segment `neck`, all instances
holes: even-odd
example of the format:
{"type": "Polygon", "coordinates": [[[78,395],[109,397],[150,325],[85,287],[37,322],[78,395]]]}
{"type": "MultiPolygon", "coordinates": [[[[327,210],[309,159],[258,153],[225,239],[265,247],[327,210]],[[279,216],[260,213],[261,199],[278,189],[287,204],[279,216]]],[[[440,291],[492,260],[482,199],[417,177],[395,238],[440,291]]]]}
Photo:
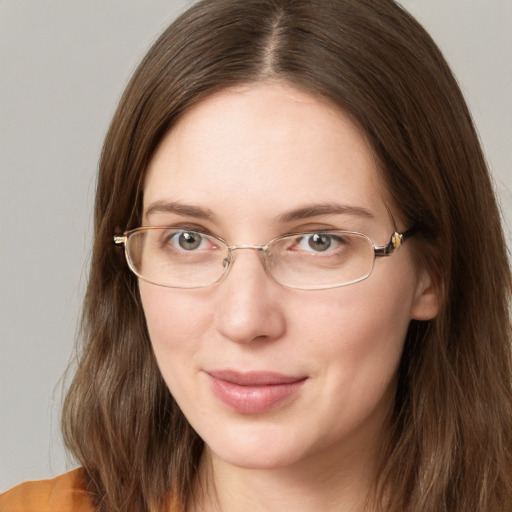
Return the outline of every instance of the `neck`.
{"type": "Polygon", "coordinates": [[[267,469],[240,468],[220,459],[206,447],[202,458],[198,478],[191,502],[187,508],[187,512],[264,512],[291,510],[298,512],[334,511],[339,512],[363,512],[374,478],[374,463],[376,459],[376,452],[368,450],[349,453],[340,459],[340,452],[320,453],[289,466],[267,469]]]}

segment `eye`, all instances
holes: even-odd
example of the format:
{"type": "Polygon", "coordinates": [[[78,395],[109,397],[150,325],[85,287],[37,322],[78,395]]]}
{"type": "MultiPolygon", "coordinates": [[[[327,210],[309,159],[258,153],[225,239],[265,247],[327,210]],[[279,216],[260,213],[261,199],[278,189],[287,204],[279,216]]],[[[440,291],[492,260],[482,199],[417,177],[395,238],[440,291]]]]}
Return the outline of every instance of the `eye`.
{"type": "Polygon", "coordinates": [[[198,232],[192,231],[179,231],[173,233],[166,239],[166,243],[170,244],[176,249],[180,249],[186,251],[193,251],[197,249],[205,249],[210,248],[211,244],[206,236],[198,232]]]}
{"type": "Polygon", "coordinates": [[[324,233],[311,233],[313,234],[306,235],[297,240],[297,246],[299,250],[311,251],[318,252],[325,252],[329,250],[337,247],[343,240],[338,236],[331,235],[324,233]]]}

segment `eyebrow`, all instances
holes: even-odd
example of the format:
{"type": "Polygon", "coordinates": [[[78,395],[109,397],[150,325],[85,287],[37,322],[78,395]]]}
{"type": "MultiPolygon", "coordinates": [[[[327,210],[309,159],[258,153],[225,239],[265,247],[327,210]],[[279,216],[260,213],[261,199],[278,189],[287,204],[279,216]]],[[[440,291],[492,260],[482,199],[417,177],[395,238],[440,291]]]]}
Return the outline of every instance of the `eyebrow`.
{"type": "Polygon", "coordinates": [[[309,205],[288,211],[284,213],[279,217],[279,221],[283,223],[304,219],[317,216],[335,214],[349,215],[367,218],[374,218],[374,215],[368,210],[362,207],[338,204],[334,203],[322,203],[309,205]]]}
{"type": "MultiPolygon", "coordinates": [[[[286,223],[318,216],[335,214],[340,215],[349,215],[367,218],[374,218],[374,215],[368,210],[362,207],[332,203],[315,204],[308,205],[285,212],[278,217],[278,221],[282,223],[286,223]]],[[[144,215],[149,216],[156,213],[174,213],[180,215],[193,217],[208,220],[215,220],[215,215],[210,209],[186,204],[176,201],[171,202],[163,200],[159,200],[150,204],[144,215]]]]}
{"type": "Polygon", "coordinates": [[[146,217],[147,216],[157,213],[175,213],[180,215],[193,217],[201,219],[212,220],[216,217],[210,209],[185,204],[176,201],[172,202],[160,200],[150,204],[145,213],[146,217]]]}

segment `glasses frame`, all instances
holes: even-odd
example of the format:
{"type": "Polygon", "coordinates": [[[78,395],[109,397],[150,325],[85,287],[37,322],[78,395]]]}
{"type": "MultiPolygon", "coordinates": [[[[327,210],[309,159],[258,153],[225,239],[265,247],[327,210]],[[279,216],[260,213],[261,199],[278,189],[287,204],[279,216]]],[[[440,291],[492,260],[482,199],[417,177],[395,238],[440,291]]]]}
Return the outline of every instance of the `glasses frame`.
{"type": "Polygon", "coordinates": [[[199,231],[185,229],[179,226],[142,226],[124,232],[120,235],[113,235],[113,242],[116,247],[123,247],[127,264],[131,271],[139,278],[146,282],[159,286],[170,288],[190,289],[203,288],[214,285],[220,281],[228,274],[234,260],[233,253],[237,250],[255,250],[262,253],[266,272],[271,276],[273,280],[282,286],[289,288],[310,291],[336,288],[350,285],[367,279],[373,271],[374,263],[376,258],[389,256],[395,252],[402,246],[404,241],[412,236],[415,231],[414,227],[402,233],[395,230],[386,245],[377,246],[370,237],[357,231],[341,230],[319,230],[318,233],[332,233],[351,234],[361,236],[367,239],[373,247],[374,255],[372,266],[369,272],[361,278],[341,284],[331,285],[314,288],[306,288],[284,284],[277,280],[271,273],[267,254],[270,247],[277,242],[285,238],[311,235],[311,232],[298,232],[290,233],[274,238],[264,245],[241,244],[233,245],[228,244],[223,238],[213,235],[207,235],[199,231]],[[205,285],[183,286],[162,284],[149,280],[136,271],[128,254],[128,240],[131,235],[142,231],[172,229],[194,233],[212,238],[220,242],[227,247],[228,251],[227,263],[224,270],[217,280],[205,285]]]}

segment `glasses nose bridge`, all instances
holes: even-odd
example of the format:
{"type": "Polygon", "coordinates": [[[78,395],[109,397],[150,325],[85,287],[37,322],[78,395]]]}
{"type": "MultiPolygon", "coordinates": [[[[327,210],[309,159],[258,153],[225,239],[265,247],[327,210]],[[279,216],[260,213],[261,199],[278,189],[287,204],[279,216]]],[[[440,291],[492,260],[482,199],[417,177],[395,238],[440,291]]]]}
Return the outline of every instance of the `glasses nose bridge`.
{"type": "Polygon", "coordinates": [[[260,245],[244,244],[241,244],[237,245],[228,245],[229,252],[233,252],[237,250],[256,250],[256,251],[265,253],[268,249],[268,245],[260,245]]]}
{"type": "Polygon", "coordinates": [[[226,272],[230,270],[234,262],[234,255],[235,251],[242,250],[253,250],[263,257],[261,259],[266,272],[268,272],[269,268],[268,253],[268,245],[239,244],[235,245],[227,245],[229,252],[230,256],[229,269],[226,269],[226,272]]]}

